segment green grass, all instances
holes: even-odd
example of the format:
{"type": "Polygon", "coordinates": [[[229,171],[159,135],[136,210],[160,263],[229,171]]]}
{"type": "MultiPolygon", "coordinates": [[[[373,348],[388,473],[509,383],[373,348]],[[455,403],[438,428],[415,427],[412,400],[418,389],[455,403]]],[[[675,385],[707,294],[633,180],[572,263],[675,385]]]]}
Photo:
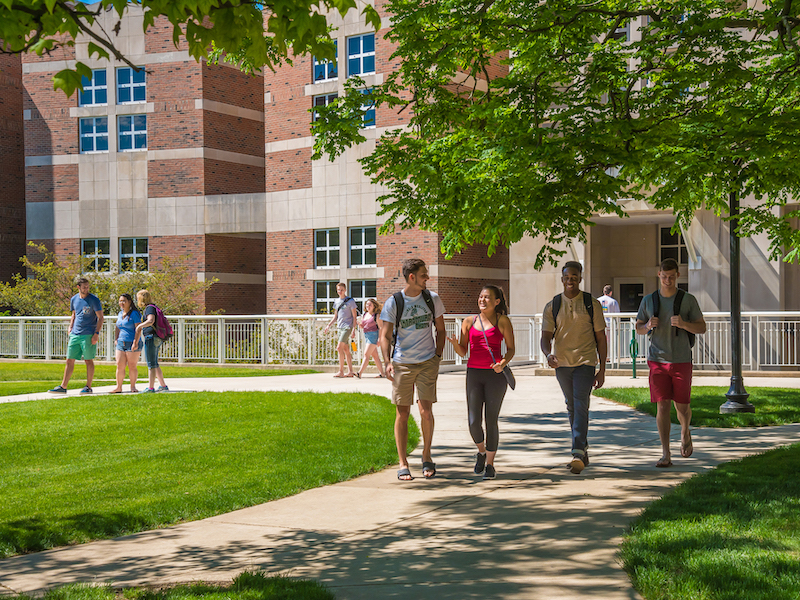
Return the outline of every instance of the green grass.
{"type": "MultiPolygon", "coordinates": [[[[41,600],[227,600],[335,600],[334,594],[318,582],[280,577],[269,577],[259,572],[244,572],[235,579],[230,586],[202,584],[183,585],[159,590],[137,588],[123,589],[120,593],[108,586],[99,587],[82,584],[69,585],[47,592],[41,600]]],[[[9,600],[33,600],[28,596],[11,596],[9,600]]]]}
{"type": "MultiPolygon", "coordinates": [[[[54,387],[60,383],[64,373],[64,363],[20,362],[0,362],[0,396],[5,396],[43,392],[54,387]]],[[[188,378],[269,376],[316,373],[319,371],[311,369],[285,370],[184,365],[174,365],[162,363],[166,379],[188,378]]],[[[114,385],[116,381],[116,365],[96,364],[93,386],[106,385],[114,385]]],[[[84,362],[78,361],[68,388],[77,389],[84,387],[86,380],[86,370],[84,362]]],[[[139,386],[143,388],[147,377],[147,367],[143,360],[139,362],[139,386]]],[[[127,377],[124,389],[128,389],[127,377]]]]}
{"type": "MultiPolygon", "coordinates": [[[[395,410],[387,398],[365,394],[262,392],[215,393],[202,392],[178,394],[75,396],[0,405],[0,466],[0,557],[145,530],[224,513],[375,471],[396,461],[393,428],[395,410]]],[[[420,434],[412,422],[408,447],[415,448],[420,434]]]]}
{"type": "MultiPolygon", "coordinates": [[[[779,388],[748,388],[749,400],[756,408],[756,413],[720,414],[719,407],[726,401],[725,394],[728,388],[718,387],[697,386],[692,388],[691,404],[692,414],[692,426],[701,427],[715,427],[730,428],[768,426],[800,422],[800,390],[779,388]]],[[[656,416],[656,404],[650,402],[649,388],[602,388],[593,392],[597,396],[630,406],[641,412],[656,416]]],[[[672,412],[672,423],[678,423],[676,412],[673,405],[672,412]]]]}
{"type": "Polygon", "coordinates": [[[798,600],[800,594],[800,444],[724,464],[707,473],[693,477],[659,500],[650,505],[632,526],[621,547],[620,555],[636,589],[648,600],[798,600]]]}

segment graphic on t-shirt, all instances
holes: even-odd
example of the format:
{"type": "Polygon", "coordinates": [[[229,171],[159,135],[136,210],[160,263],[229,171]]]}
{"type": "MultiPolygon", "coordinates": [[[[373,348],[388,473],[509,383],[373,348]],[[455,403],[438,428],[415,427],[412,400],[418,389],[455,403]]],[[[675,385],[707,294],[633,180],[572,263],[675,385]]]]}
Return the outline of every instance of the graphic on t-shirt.
{"type": "Polygon", "coordinates": [[[407,305],[403,316],[407,318],[401,318],[401,328],[404,329],[413,328],[418,330],[420,329],[424,329],[430,326],[430,314],[426,309],[424,312],[422,306],[415,304],[407,305]]]}

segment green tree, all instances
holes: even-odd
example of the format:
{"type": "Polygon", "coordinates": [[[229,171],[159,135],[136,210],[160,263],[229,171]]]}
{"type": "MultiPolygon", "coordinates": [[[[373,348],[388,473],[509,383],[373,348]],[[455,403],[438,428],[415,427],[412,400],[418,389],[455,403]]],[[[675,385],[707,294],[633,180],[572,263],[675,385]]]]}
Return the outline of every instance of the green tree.
{"type": "MultiPolygon", "coordinates": [[[[310,52],[331,59],[334,51],[323,12],[336,11],[343,15],[357,6],[356,0],[211,0],[204,2],[193,0],[139,0],[133,4],[144,10],[144,31],[160,17],[166,17],[172,26],[176,47],[182,37],[187,41],[190,55],[196,59],[231,55],[249,71],[279,64],[291,54],[298,55],[310,52]]],[[[0,51],[13,53],[32,52],[41,55],[61,45],[73,45],[78,36],[89,38],[89,54],[107,58],[111,56],[134,67],[115,45],[115,36],[119,33],[120,21],[109,32],[95,26],[98,17],[110,8],[121,18],[129,6],[128,0],[102,0],[93,4],[63,0],[2,0],[0,4],[0,51]]],[[[91,71],[84,63],[78,62],[75,68],[62,70],[54,78],[55,89],[63,89],[69,97],[80,86],[82,76],[91,77],[91,71]]],[[[380,20],[374,8],[367,4],[362,11],[366,20],[379,29],[380,20]]]]}
{"type": "Polygon", "coordinates": [[[188,315],[200,312],[202,308],[198,298],[218,280],[200,282],[192,277],[184,257],[162,259],[161,266],[145,270],[118,272],[117,265],[110,262],[108,272],[88,274],[91,257],[75,256],[60,259],[44,246],[29,242],[29,246],[38,257],[23,256],[20,260],[29,276],[16,274],[10,283],[0,282],[0,306],[9,307],[16,315],[31,316],[64,315],[69,313],[70,299],[77,291],[74,281],[82,274],[86,274],[92,283],[91,292],[101,300],[105,314],[115,314],[119,311],[118,302],[119,296],[125,292],[135,297],[137,290],[148,289],[159,306],[168,314],[188,315]]]}
{"type": "MultiPolygon", "coordinates": [[[[545,240],[536,266],[562,255],[559,246],[569,239],[583,239],[595,213],[625,214],[618,202],[627,198],[645,199],[659,209],[674,210],[677,219],[687,223],[697,209],[706,208],[725,218],[730,193],[751,197],[739,223],[740,234],[768,231],[774,256],[797,258],[800,236],[791,223],[799,216],[790,203],[800,195],[800,46],[798,36],[800,1],[768,1],[752,7],[738,0],[603,0],[587,3],[564,0],[443,0],[436,2],[390,0],[386,8],[392,16],[391,40],[397,44],[398,71],[370,92],[373,102],[411,113],[409,126],[387,133],[362,162],[367,174],[390,190],[381,199],[387,228],[418,226],[443,233],[443,250],[450,255],[471,244],[508,245],[529,234],[545,240]]],[[[357,81],[349,83],[347,95],[320,113],[315,125],[315,157],[334,156],[363,139],[357,127],[363,99],[357,81]]]]}

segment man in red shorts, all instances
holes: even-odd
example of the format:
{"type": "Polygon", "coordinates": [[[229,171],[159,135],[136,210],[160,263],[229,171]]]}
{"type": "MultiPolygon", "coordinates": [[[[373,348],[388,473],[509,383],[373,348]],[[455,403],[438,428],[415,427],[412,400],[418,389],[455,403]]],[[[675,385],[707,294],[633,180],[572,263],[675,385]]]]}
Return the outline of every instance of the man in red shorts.
{"type": "Polygon", "coordinates": [[[639,335],[650,334],[650,344],[648,352],[649,379],[651,402],[657,402],[657,426],[663,451],[661,459],[656,463],[657,467],[672,467],[669,443],[671,402],[674,401],[681,428],[681,457],[688,458],[693,451],[690,429],[691,413],[690,403],[692,375],[692,349],[695,334],[704,334],[707,327],[695,296],[677,288],[677,280],[680,275],[677,262],[670,258],[661,263],[658,274],[661,289],[643,298],[637,315],[636,330],[639,335]]]}

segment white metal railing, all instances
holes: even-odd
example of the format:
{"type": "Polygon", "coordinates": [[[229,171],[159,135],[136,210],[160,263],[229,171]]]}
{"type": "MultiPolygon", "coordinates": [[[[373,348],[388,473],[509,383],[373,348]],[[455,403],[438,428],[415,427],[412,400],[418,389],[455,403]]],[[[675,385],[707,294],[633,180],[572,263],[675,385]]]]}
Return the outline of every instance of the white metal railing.
{"type": "MultiPolygon", "coordinates": [[[[323,333],[330,315],[259,315],[255,316],[169,316],[176,334],[161,347],[160,356],[164,361],[269,364],[332,365],[338,361],[335,348],[336,332],[323,333]]],[[[752,371],[787,369],[800,369],[800,312],[742,312],[743,369],[752,371]]],[[[66,357],[69,317],[0,317],[0,357],[17,358],[62,359],[66,357]]],[[[693,351],[694,367],[713,370],[730,369],[730,315],[726,313],[706,313],[707,333],[698,337],[693,351]]],[[[606,314],[611,321],[609,332],[609,357],[612,368],[630,368],[633,362],[630,344],[634,330],[635,313],[606,314]]],[[[517,350],[514,362],[544,363],[539,346],[542,316],[538,315],[512,315],[517,350]]],[[[97,360],[114,360],[114,315],[106,318],[100,337],[97,360]]],[[[457,334],[466,315],[445,315],[447,335],[457,334]]],[[[649,342],[647,337],[636,335],[638,350],[635,357],[643,364],[649,342]]],[[[445,347],[444,362],[454,364],[464,363],[448,343],[445,347]]],[[[363,336],[356,336],[357,344],[356,361],[362,358],[363,336]]]]}

